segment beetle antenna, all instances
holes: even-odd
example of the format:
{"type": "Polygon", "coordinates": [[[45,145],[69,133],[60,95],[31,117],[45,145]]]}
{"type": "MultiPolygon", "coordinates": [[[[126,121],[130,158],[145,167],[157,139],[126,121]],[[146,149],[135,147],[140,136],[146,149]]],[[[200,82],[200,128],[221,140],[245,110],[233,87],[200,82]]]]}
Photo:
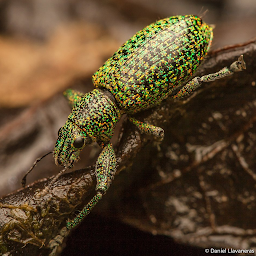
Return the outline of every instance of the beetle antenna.
{"type": "Polygon", "coordinates": [[[51,151],[47,153],[41,157],[36,159],[36,160],[33,165],[29,170],[24,176],[22,179],[22,182],[21,182],[23,189],[26,185],[26,179],[28,174],[34,169],[38,162],[40,162],[43,158],[52,153],[54,152],[52,151],[51,151]]]}

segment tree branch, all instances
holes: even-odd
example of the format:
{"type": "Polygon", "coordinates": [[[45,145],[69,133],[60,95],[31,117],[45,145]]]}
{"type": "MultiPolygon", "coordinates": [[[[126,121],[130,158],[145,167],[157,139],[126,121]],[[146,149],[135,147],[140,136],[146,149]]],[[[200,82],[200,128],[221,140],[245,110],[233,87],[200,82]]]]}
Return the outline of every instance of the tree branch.
{"type": "MultiPolygon", "coordinates": [[[[62,175],[56,183],[50,188],[49,193],[37,200],[35,194],[43,190],[52,178],[45,179],[34,183],[23,189],[16,191],[11,194],[4,197],[0,200],[0,251],[2,255],[39,255],[54,255],[58,250],[58,246],[62,244],[63,240],[69,233],[66,228],[66,223],[69,218],[72,219],[76,214],[91,198],[94,192],[96,182],[94,174],[94,167],[90,167],[85,169],[62,175]]],[[[220,80],[209,85],[206,85],[185,101],[179,101],[175,102],[170,99],[167,100],[157,108],[152,109],[136,115],[138,119],[164,128],[172,125],[172,121],[182,113],[186,113],[191,103],[195,102],[197,94],[204,93],[213,97],[220,89],[224,92],[228,82],[235,87],[243,86],[250,87],[252,81],[255,81],[255,63],[252,61],[256,59],[256,41],[252,41],[243,45],[239,45],[227,48],[211,53],[198,72],[200,74],[205,74],[217,71],[223,67],[231,64],[239,55],[243,54],[247,66],[247,70],[239,73],[227,79],[220,80]]],[[[148,143],[154,139],[149,136],[140,134],[136,127],[125,121],[124,126],[117,149],[118,172],[132,166],[134,160],[140,156],[142,147],[143,149],[148,143]]],[[[166,134],[167,141],[170,135],[166,134]]],[[[148,159],[153,156],[147,155],[148,159]]],[[[229,87],[226,91],[230,91],[229,87]]]]}

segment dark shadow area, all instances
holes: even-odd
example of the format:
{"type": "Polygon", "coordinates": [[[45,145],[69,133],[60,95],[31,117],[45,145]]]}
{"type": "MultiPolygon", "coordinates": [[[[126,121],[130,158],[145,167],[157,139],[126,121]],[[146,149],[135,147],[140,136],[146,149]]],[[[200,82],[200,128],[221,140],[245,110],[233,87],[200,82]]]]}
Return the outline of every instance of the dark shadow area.
{"type": "Polygon", "coordinates": [[[146,255],[155,256],[164,255],[181,256],[179,255],[197,256],[206,255],[203,249],[179,244],[168,238],[168,237],[150,234],[131,227],[120,222],[91,214],[76,230],[69,238],[66,243],[66,247],[61,254],[63,256],[97,255],[106,256],[113,255],[111,256],[122,255],[122,256],[129,255],[137,256],[146,255]]]}

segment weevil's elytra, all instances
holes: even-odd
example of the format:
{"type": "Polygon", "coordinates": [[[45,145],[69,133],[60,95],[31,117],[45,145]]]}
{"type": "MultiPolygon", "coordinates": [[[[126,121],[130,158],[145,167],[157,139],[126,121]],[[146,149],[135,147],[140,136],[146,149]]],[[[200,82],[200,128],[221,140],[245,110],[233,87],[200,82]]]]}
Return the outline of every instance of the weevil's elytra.
{"type": "Polygon", "coordinates": [[[96,141],[103,149],[98,158],[95,171],[97,179],[96,194],[73,221],[67,223],[69,229],[75,227],[86,216],[102,197],[110,186],[116,171],[116,159],[114,149],[110,141],[116,124],[124,113],[128,114],[128,119],[143,133],[152,134],[160,140],[164,137],[164,129],[136,120],[133,116],[134,114],[157,105],[168,96],[178,100],[190,94],[204,82],[212,81],[230,75],[245,68],[242,54],[230,67],[226,67],[216,73],[194,78],[192,76],[206,55],[210,47],[213,36],[212,27],[203,22],[199,17],[192,15],[176,16],[160,20],[148,26],[136,34],[118,49],[93,76],[94,90],[85,94],[68,89],[64,94],[68,100],[72,110],[65,125],[60,129],[54,151],[54,156],[56,164],[68,168],[72,167],[74,162],[78,161],[81,150],[87,145],[96,141]]]}
{"type": "Polygon", "coordinates": [[[120,109],[124,110],[127,114],[132,114],[151,107],[157,104],[167,97],[174,90],[190,78],[202,61],[210,47],[213,36],[212,28],[205,23],[199,18],[192,15],[186,16],[177,16],[164,19],[150,25],[136,34],[122,46],[119,49],[93,76],[93,81],[96,88],[105,88],[113,94],[120,109]]]}

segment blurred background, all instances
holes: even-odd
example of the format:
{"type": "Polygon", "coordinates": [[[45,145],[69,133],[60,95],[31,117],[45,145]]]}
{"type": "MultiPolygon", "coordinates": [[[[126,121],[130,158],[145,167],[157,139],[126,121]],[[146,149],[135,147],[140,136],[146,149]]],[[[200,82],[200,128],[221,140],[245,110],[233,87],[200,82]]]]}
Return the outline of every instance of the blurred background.
{"type": "Polygon", "coordinates": [[[159,19],[174,15],[196,14],[202,17],[207,23],[216,25],[212,49],[244,42],[256,36],[256,2],[252,0],[182,0],[176,1],[168,0],[126,0],[122,1],[114,0],[68,0],[64,1],[58,0],[1,0],[0,5],[1,59],[0,107],[17,107],[30,105],[41,99],[47,98],[61,88],[69,80],[79,77],[90,77],[98,68],[120,45],[145,26],[159,19]]]}

